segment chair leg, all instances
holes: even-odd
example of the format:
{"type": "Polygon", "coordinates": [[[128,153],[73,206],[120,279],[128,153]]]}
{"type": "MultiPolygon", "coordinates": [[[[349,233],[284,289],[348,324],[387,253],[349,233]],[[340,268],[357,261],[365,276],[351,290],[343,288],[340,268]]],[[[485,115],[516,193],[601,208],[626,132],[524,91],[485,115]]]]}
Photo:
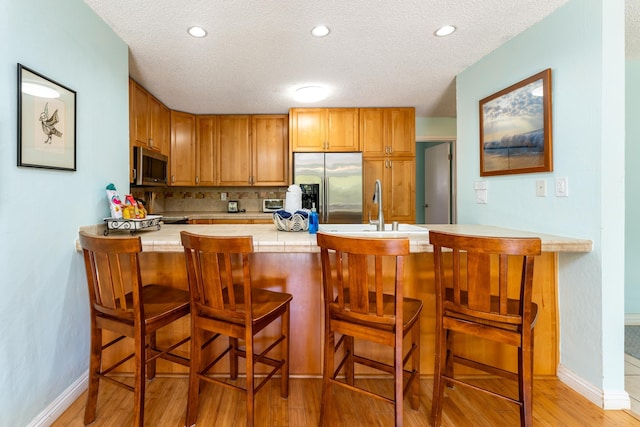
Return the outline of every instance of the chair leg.
{"type": "Polygon", "coordinates": [[[434,379],[432,403],[431,416],[433,427],[439,427],[441,424],[441,417],[442,413],[444,388],[445,383],[442,377],[446,362],[447,352],[445,333],[446,332],[436,325],[436,333],[434,373],[434,379]]]}
{"type": "MultiPolygon", "coordinates": [[[[400,340],[400,345],[396,345],[394,348],[394,398],[395,426],[398,427],[403,425],[403,405],[404,401],[403,390],[403,373],[404,369],[403,358],[403,351],[402,340],[400,340]]],[[[402,332],[400,331],[395,334],[402,334],[402,332]]]]}
{"type": "Polygon", "coordinates": [[[255,399],[254,370],[254,351],[252,331],[247,327],[246,348],[246,405],[247,409],[246,416],[246,427],[253,427],[254,423],[254,403],[255,399]]]}
{"type": "Polygon", "coordinates": [[[347,359],[345,364],[345,368],[346,382],[353,386],[355,382],[354,354],[355,348],[354,341],[356,340],[351,336],[345,336],[344,343],[344,349],[347,354],[347,359]]]}
{"type": "Polygon", "coordinates": [[[289,378],[290,356],[289,346],[290,334],[290,307],[288,303],[281,319],[282,325],[282,334],[285,338],[282,344],[282,356],[284,363],[281,369],[281,397],[287,398],[289,393],[289,378]]]}
{"type": "Polygon", "coordinates": [[[98,373],[100,372],[102,351],[102,330],[96,327],[92,321],[91,334],[91,344],[89,374],[87,397],[87,401],[85,409],[84,420],[85,425],[89,424],[95,421],[96,415],[97,400],[99,388],[99,381],[98,373]]]}
{"type": "MultiPolygon", "coordinates": [[[[236,338],[229,337],[229,344],[231,348],[229,357],[230,369],[230,379],[235,380],[238,376],[238,339],[236,338]]],[[[249,359],[249,353],[247,349],[247,359],[249,359]]]]}
{"type": "MultiPolygon", "coordinates": [[[[444,330],[444,345],[446,349],[444,353],[445,375],[450,378],[454,378],[454,333],[449,330],[444,330]]],[[[447,380],[446,383],[447,387],[453,389],[455,384],[447,380]]]]}
{"type": "Polygon", "coordinates": [[[134,391],[134,426],[143,427],[144,423],[144,401],[146,381],[145,372],[146,374],[146,339],[144,335],[140,335],[136,331],[135,346],[135,368],[134,391]]]}
{"type": "Polygon", "coordinates": [[[192,327],[191,334],[190,359],[189,380],[188,398],[187,402],[186,425],[188,427],[195,425],[197,419],[199,402],[199,390],[200,380],[199,376],[202,363],[202,350],[203,336],[202,332],[192,327]]]}
{"type": "Polygon", "coordinates": [[[412,346],[415,345],[416,347],[414,352],[412,356],[412,371],[416,373],[416,377],[413,381],[411,393],[410,403],[413,410],[419,410],[419,401],[420,379],[420,320],[418,319],[412,329],[412,346]]]}
{"type": "MultiPolygon", "coordinates": [[[[152,333],[147,336],[148,344],[146,348],[147,354],[147,361],[153,354],[153,350],[157,348],[156,331],[152,333]]],[[[154,360],[148,363],[146,369],[147,369],[146,374],[148,379],[150,380],[154,378],[156,373],[156,363],[157,359],[152,359],[154,360]]]]}
{"type": "Polygon", "coordinates": [[[330,380],[333,374],[335,361],[334,360],[335,334],[329,330],[329,326],[327,323],[325,326],[324,351],[324,362],[323,373],[322,390],[319,425],[322,426],[329,425],[326,415],[330,404],[332,385],[330,380]]]}
{"type": "Polygon", "coordinates": [[[520,410],[521,426],[526,427],[531,427],[533,423],[532,405],[533,389],[533,332],[530,334],[523,334],[523,340],[522,347],[518,349],[519,389],[519,396],[521,404],[520,410]]]}

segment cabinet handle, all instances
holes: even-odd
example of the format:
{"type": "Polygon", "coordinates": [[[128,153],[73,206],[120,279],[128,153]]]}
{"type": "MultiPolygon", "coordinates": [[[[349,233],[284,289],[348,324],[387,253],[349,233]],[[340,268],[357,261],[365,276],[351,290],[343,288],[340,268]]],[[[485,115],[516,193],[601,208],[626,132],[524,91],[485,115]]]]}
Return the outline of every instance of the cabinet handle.
{"type": "Polygon", "coordinates": [[[195,183],[198,184],[199,184],[199,178],[197,175],[195,178],[195,183]]]}
{"type": "Polygon", "coordinates": [[[171,182],[174,183],[175,183],[175,175],[172,175],[171,178],[171,182]]]}
{"type": "Polygon", "coordinates": [[[153,148],[154,147],[153,143],[153,139],[151,138],[149,138],[148,143],[150,148],[153,148]]]}

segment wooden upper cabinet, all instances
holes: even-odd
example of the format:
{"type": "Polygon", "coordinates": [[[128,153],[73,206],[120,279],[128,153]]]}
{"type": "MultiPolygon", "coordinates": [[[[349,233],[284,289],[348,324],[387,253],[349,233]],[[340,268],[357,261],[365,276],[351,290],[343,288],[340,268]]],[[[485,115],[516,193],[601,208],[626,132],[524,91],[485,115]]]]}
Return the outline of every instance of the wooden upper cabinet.
{"type": "Polygon", "coordinates": [[[202,186],[213,186],[216,182],[215,174],[216,168],[216,157],[215,150],[217,145],[218,135],[218,116],[197,116],[196,121],[196,159],[195,184],[202,186]]]}
{"type": "Polygon", "coordinates": [[[358,108],[295,108],[290,110],[289,117],[289,127],[291,147],[291,151],[298,152],[337,152],[360,151],[358,117],[358,108]]]}
{"type": "Polygon", "coordinates": [[[251,178],[252,185],[262,185],[267,186],[284,185],[288,184],[288,115],[258,115],[252,117],[251,122],[252,180],[251,178]]]}
{"type": "Polygon", "coordinates": [[[162,154],[169,155],[170,147],[170,112],[168,108],[136,82],[130,79],[129,87],[130,91],[130,146],[142,146],[149,149],[161,152],[162,154]]]}
{"type": "Polygon", "coordinates": [[[250,155],[251,151],[250,132],[250,116],[246,115],[239,115],[235,116],[218,116],[218,143],[216,149],[217,180],[216,185],[237,186],[243,186],[250,185],[251,169],[251,159],[250,155]]]}
{"type": "Polygon", "coordinates": [[[363,151],[363,156],[415,156],[415,110],[412,106],[404,108],[360,108],[360,145],[363,151]]]}
{"type": "Polygon", "coordinates": [[[382,184],[383,194],[383,210],[385,222],[398,221],[408,223],[415,223],[415,158],[407,157],[400,157],[392,159],[381,157],[375,158],[365,158],[363,162],[363,186],[365,190],[363,220],[377,219],[377,204],[373,203],[369,191],[374,188],[375,180],[380,179],[382,184]]]}
{"type": "Polygon", "coordinates": [[[151,95],[148,100],[149,112],[149,128],[150,130],[148,147],[161,153],[168,156],[170,153],[170,110],[158,100],[151,95]]]}
{"type": "Polygon", "coordinates": [[[191,186],[195,185],[196,149],[195,143],[196,139],[196,122],[195,115],[176,111],[171,111],[171,147],[170,166],[171,172],[170,181],[170,185],[175,186],[191,186]]]}

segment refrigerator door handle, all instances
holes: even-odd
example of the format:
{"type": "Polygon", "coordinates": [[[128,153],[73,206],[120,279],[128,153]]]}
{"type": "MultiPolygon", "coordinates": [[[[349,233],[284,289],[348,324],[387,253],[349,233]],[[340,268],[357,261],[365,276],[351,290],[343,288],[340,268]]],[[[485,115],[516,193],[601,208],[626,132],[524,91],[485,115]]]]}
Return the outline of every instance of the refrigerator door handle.
{"type": "Polygon", "coordinates": [[[329,190],[328,184],[329,182],[329,178],[325,176],[324,179],[323,186],[324,184],[323,199],[322,203],[323,205],[323,221],[324,223],[328,223],[329,217],[329,208],[328,210],[329,194],[328,196],[329,190]]]}

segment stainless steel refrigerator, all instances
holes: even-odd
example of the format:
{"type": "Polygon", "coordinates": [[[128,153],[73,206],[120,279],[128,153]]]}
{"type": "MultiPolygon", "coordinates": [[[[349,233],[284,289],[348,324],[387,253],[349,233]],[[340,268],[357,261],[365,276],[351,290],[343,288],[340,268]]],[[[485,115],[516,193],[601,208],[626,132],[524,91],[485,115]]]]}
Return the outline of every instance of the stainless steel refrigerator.
{"type": "Polygon", "coordinates": [[[350,152],[344,153],[294,153],[293,160],[293,166],[294,184],[319,184],[319,203],[317,207],[320,223],[362,223],[363,218],[362,193],[362,153],[350,152]]]}

